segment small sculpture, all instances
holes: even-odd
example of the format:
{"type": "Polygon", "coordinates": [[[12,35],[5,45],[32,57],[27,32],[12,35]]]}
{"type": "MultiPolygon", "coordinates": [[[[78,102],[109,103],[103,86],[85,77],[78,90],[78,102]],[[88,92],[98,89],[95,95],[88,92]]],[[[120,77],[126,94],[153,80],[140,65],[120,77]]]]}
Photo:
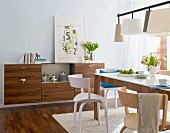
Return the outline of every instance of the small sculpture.
{"type": "Polygon", "coordinates": [[[43,82],[47,82],[49,75],[45,73],[43,73],[42,78],[43,82]]]}
{"type": "Polygon", "coordinates": [[[54,82],[55,82],[59,79],[58,78],[56,79],[54,75],[51,77],[51,81],[54,82]]]}
{"type": "Polygon", "coordinates": [[[35,53],[35,59],[41,59],[41,57],[39,56],[42,56],[37,53],[35,53]]]}

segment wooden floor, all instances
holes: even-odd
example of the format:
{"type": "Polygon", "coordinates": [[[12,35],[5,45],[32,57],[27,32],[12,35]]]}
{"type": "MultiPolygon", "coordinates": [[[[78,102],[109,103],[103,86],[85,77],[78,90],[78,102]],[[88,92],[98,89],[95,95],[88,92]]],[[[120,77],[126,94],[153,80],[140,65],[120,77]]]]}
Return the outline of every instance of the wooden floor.
{"type": "MultiPolygon", "coordinates": [[[[56,122],[52,116],[54,114],[66,113],[73,112],[73,103],[63,103],[61,104],[51,104],[31,106],[17,107],[8,108],[0,109],[0,133],[67,133],[57,121],[56,122]]],[[[108,102],[108,108],[110,108],[114,106],[114,99],[109,99],[108,102]]],[[[92,110],[93,108],[92,104],[90,105],[86,105],[84,108],[84,110],[92,110]]],[[[121,104],[117,105],[120,106],[120,105],[121,104]]]]}

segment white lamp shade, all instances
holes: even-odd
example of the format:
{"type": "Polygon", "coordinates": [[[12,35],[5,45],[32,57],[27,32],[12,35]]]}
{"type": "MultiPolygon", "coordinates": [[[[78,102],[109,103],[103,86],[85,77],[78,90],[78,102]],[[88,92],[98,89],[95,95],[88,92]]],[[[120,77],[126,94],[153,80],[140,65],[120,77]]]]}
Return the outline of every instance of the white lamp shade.
{"type": "Polygon", "coordinates": [[[143,32],[143,25],[141,19],[135,18],[133,19],[126,19],[123,21],[122,30],[121,34],[128,35],[133,35],[142,34],[143,32]]]}
{"type": "Polygon", "coordinates": [[[150,13],[148,24],[147,31],[148,34],[162,36],[170,35],[170,8],[164,8],[166,9],[152,10],[150,13]]]}
{"type": "Polygon", "coordinates": [[[114,42],[123,42],[123,36],[121,34],[121,24],[116,24],[115,35],[114,42]]]}

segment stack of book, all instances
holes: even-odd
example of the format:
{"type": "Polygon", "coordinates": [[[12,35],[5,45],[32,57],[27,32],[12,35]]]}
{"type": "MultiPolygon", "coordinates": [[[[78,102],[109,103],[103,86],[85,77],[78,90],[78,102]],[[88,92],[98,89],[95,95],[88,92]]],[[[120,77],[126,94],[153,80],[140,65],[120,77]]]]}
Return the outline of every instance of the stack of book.
{"type": "Polygon", "coordinates": [[[22,64],[36,64],[47,63],[46,59],[44,58],[39,58],[37,59],[35,54],[31,53],[24,53],[19,60],[19,63],[22,64]]]}
{"type": "Polygon", "coordinates": [[[19,61],[20,64],[34,64],[35,54],[31,53],[24,53],[21,57],[19,61]]]}

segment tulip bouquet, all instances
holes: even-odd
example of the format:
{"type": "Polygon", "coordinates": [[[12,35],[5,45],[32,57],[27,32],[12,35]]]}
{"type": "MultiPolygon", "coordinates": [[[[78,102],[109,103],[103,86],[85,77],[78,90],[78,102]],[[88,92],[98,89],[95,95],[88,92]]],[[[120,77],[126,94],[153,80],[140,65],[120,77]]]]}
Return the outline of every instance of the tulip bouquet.
{"type": "Polygon", "coordinates": [[[158,58],[158,56],[156,56],[151,53],[152,54],[147,55],[142,57],[141,63],[148,66],[159,66],[162,64],[160,63],[166,60],[166,58],[165,57],[161,58],[158,58]]]}

